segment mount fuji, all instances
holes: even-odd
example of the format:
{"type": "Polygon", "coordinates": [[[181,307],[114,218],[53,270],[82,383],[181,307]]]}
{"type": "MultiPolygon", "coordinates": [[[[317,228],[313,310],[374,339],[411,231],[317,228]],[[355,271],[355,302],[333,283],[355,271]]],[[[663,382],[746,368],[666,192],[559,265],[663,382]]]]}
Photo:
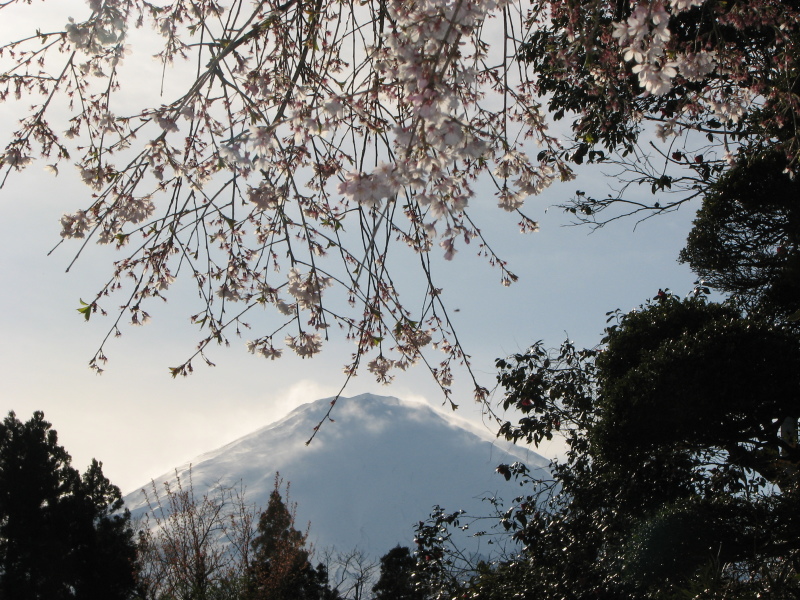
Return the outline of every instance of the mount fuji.
{"type": "MultiPolygon", "coordinates": [[[[298,407],[285,418],[197,458],[153,480],[159,490],[177,474],[185,484],[190,472],[196,496],[219,484],[244,486],[247,501],[265,509],[277,473],[290,484],[290,501],[297,503],[296,523],[300,530],[310,523],[309,541],[318,549],[359,550],[377,558],[398,544],[412,546],[414,524],[427,518],[434,504],[451,511],[462,509],[473,515],[491,515],[491,506],[481,499],[493,495],[508,502],[525,490],[493,472],[498,464],[519,461],[544,475],[550,462],[532,451],[499,441],[487,430],[456,419],[425,404],[407,402],[394,398],[366,394],[350,398],[339,398],[333,412],[334,422],[325,423],[309,446],[305,442],[330,406],[331,397],[298,407]]],[[[125,503],[135,518],[148,510],[142,490],[125,496],[125,503]]]]}

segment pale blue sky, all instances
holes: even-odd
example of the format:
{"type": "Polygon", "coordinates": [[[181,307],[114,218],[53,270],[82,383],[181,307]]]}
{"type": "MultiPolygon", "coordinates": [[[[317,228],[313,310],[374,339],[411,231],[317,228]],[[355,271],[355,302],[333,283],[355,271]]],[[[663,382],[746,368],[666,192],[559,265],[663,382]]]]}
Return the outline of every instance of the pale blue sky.
{"type": "MultiPolygon", "coordinates": [[[[103,376],[95,376],[86,366],[110,323],[99,317],[86,324],[76,310],[79,298],[90,298],[96,286],[106,278],[111,258],[107,249],[90,246],[69,275],[64,271],[77,245],[64,243],[50,258],[45,255],[58,239],[60,213],[80,205],[87,192],[79,185],[63,186],[64,176],[55,179],[35,164],[25,174],[13,176],[0,193],[0,279],[4,292],[0,298],[0,373],[4,391],[0,407],[27,418],[33,410],[44,410],[79,466],[95,457],[103,461],[110,479],[126,490],[198,454],[238,437],[285,414],[294,405],[335,393],[344,380],[341,369],[353,348],[343,341],[328,344],[320,357],[303,361],[289,354],[274,363],[246,353],[243,340],[229,348],[212,348],[210,355],[217,368],[199,367],[190,378],[172,380],[166,367],[182,363],[196,343],[195,331],[177,301],[152,310],[153,322],[141,328],[125,327],[123,336],[108,346],[109,364],[103,376]]],[[[665,287],[682,294],[691,290],[692,274],[674,261],[688,230],[689,211],[646,222],[633,231],[633,222],[618,223],[590,235],[586,228],[562,227],[565,217],[553,208],[544,216],[544,209],[575,186],[564,183],[529,201],[528,213],[543,219],[540,233],[522,236],[500,210],[486,211],[485,229],[492,234],[520,281],[509,288],[500,286],[498,274],[466,250],[459,253],[444,274],[445,301],[460,311],[454,315],[460,336],[486,386],[494,383],[493,359],[521,350],[540,338],[556,346],[566,334],[584,346],[598,343],[608,310],[632,308],[665,287]]],[[[437,406],[442,401],[425,369],[417,366],[388,387],[378,385],[364,372],[350,383],[346,396],[367,391],[406,398],[423,397],[437,406]]],[[[465,416],[475,417],[465,373],[461,373],[456,389],[465,416]]]]}
{"type": "MultiPolygon", "coordinates": [[[[56,179],[37,162],[23,174],[13,174],[0,192],[0,373],[0,411],[15,410],[22,420],[42,409],[80,470],[94,457],[103,461],[105,474],[126,492],[187,460],[275,420],[299,404],[336,393],[344,380],[341,369],[354,348],[342,340],[329,343],[320,357],[304,361],[289,355],[273,363],[247,354],[242,340],[229,349],[213,348],[209,354],[217,368],[199,366],[192,378],[171,380],[167,368],[184,362],[198,339],[180,299],[191,296],[178,286],[170,303],[151,311],[153,322],[142,328],[125,327],[123,337],[108,346],[110,361],[103,376],[96,376],[86,367],[111,321],[95,317],[87,325],[76,311],[80,297],[89,299],[109,274],[114,251],[90,245],[69,275],[64,272],[78,246],[74,241],[61,246],[50,258],[45,255],[59,240],[59,217],[85,205],[88,191],[66,164],[56,179]]],[[[578,181],[556,185],[526,203],[525,212],[542,223],[539,234],[519,235],[514,217],[496,208],[491,191],[473,200],[474,218],[520,281],[507,289],[499,284],[499,274],[474,255],[474,249],[462,247],[453,262],[441,265],[445,301],[459,312],[453,314],[460,337],[485,385],[494,385],[494,359],[523,349],[538,338],[557,346],[567,334],[581,345],[595,345],[601,337],[607,310],[633,308],[664,287],[685,295],[695,279],[687,267],[675,263],[693,217],[689,209],[635,226],[633,221],[620,221],[594,233],[585,228],[563,227],[570,220],[553,206],[581,188],[604,194],[602,174],[596,169],[578,181]]],[[[371,392],[411,399],[424,399],[438,407],[442,400],[425,369],[417,366],[386,388],[374,382],[366,371],[352,381],[344,395],[371,392]]],[[[466,374],[460,373],[455,389],[462,416],[478,420],[466,374]]],[[[0,105],[0,132],[6,134],[27,103],[0,105]]],[[[0,35],[7,36],[10,23],[1,11],[0,35]]]]}

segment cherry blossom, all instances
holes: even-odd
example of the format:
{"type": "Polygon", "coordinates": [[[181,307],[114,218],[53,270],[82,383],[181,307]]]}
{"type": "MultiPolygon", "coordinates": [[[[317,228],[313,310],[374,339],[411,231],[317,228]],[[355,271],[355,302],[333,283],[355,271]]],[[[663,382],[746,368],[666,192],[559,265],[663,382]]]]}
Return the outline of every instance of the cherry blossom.
{"type": "MultiPolygon", "coordinates": [[[[795,76],[799,16],[795,5],[774,0],[720,4],[700,0],[566,1],[535,0],[525,7],[503,0],[377,0],[359,3],[283,0],[192,1],[90,0],[58,32],[21,34],[19,40],[0,40],[0,100],[20,110],[19,124],[0,152],[1,181],[42,157],[54,173],[70,161],[87,187],[85,201],[61,217],[61,237],[116,245],[121,255],[87,307],[102,315],[105,304],[122,307],[105,340],[116,338],[122,313],[144,323],[143,302],[166,299],[177,276],[195,281],[199,299],[189,318],[202,330],[196,351],[171,372],[185,376],[214,344],[250,330],[249,352],[275,361],[286,347],[306,358],[320,352],[327,337],[339,332],[355,345],[344,371],[352,377],[363,366],[380,381],[389,382],[392,372],[423,360],[447,396],[456,364],[463,364],[480,400],[487,390],[472,377],[468,354],[461,348],[430,267],[430,254],[458,263],[473,249],[500,271],[500,281],[507,286],[517,279],[470,216],[477,198],[494,194],[498,209],[518,214],[520,231],[537,231],[537,223],[522,212],[529,200],[556,182],[570,181],[581,162],[615,161],[657,189],[682,180],[695,195],[751,147],[779,147],[797,169],[796,90],[783,84],[795,76]],[[150,28],[158,46],[138,53],[158,59],[165,80],[120,103],[128,84],[127,44],[137,28],[150,28]],[[669,169],[685,169],[689,177],[647,171],[648,160],[636,141],[646,131],[655,143],[671,144],[680,135],[713,147],[698,152],[657,150],[669,169]],[[400,285],[395,266],[406,253],[414,253],[421,270],[413,285],[400,285]],[[571,126],[551,127],[562,116],[571,126]]],[[[605,203],[588,201],[572,214],[594,218],[605,203]]],[[[104,341],[89,365],[99,370],[105,359],[104,341]]],[[[27,9],[27,2],[0,2],[0,9],[27,9]]]]}
{"type": "Polygon", "coordinates": [[[367,367],[368,371],[374,375],[378,381],[384,384],[391,383],[392,377],[388,374],[393,366],[394,362],[386,358],[382,355],[380,355],[369,362],[367,367]]]}
{"type": "Polygon", "coordinates": [[[292,268],[289,273],[287,290],[297,301],[298,306],[302,309],[308,310],[317,308],[320,304],[321,300],[322,290],[331,285],[331,279],[327,277],[321,277],[315,273],[310,273],[304,276],[296,268],[292,268]]]}
{"type": "MultiPolygon", "coordinates": [[[[295,352],[302,358],[309,358],[320,352],[322,345],[322,340],[318,334],[309,334],[302,332],[296,336],[286,336],[285,342],[287,346],[295,352]]],[[[270,353],[270,358],[280,356],[280,354],[270,353]]]]}

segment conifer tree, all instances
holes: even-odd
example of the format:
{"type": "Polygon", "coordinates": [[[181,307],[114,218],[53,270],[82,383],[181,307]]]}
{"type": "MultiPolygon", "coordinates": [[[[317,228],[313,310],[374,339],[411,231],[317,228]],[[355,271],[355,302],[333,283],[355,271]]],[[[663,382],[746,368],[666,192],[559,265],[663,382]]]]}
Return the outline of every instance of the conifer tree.
{"type": "Polygon", "coordinates": [[[329,587],[327,569],[321,563],[315,570],[310,563],[310,552],[306,545],[307,533],[302,533],[295,528],[295,506],[284,502],[280,492],[281,480],[276,474],[275,484],[266,509],[259,518],[256,536],[253,541],[253,557],[250,564],[249,581],[249,600],[334,600],[339,595],[329,587]]]}
{"type": "Polygon", "coordinates": [[[415,585],[414,574],[416,567],[416,561],[408,548],[398,545],[386,553],[380,560],[380,577],[373,590],[375,600],[423,600],[425,596],[424,592],[415,585]]]}
{"type": "Polygon", "coordinates": [[[777,322],[800,319],[800,212],[797,200],[800,195],[800,181],[787,172],[788,163],[785,155],[778,152],[768,152],[746,163],[733,167],[716,183],[705,197],[680,257],[710,287],[729,295],[748,310],[777,322]]]}
{"type": "Polygon", "coordinates": [[[94,460],[83,476],[71,466],[71,457],[58,442],[56,433],[40,411],[27,422],[22,424],[11,411],[0,425],[0,598],[11,600],[125,600],[135,585],[135,548],[127,511],[123,512],[120,491],[102,474],[102,464],[94,460]]]}

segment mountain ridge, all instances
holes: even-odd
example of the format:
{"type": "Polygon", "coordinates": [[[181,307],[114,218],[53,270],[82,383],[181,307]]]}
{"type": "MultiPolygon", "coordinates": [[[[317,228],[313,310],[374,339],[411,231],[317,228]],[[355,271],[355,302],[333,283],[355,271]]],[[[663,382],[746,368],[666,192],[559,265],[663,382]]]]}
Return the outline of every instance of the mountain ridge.
{"type": "MultiPolygon", "coordinates": [[[[524,461],[532,470],[545,468],[549,462],[532,451],[497,440],[491,433],[458,421],[425,404],[369,394],[338,399],[333,415],[335,422],[324,424],[311,444],[305,445],[315,426],[324,416],[332,398],[324,398],[298,407],[283,418],[216,449],[207,452],[153,480],[160,492],[165,481],[175,479],[175,471],[185,482],[190,470],[196,494],[217,484],[234,485],[241,481],[248,501],[265,507],[277,471],[291,486],[291,502],[297,502],[297,524],[311,522],[310,539],[317,548],[359,549],[378,557],[397,544],[412,545],[414,523],[426,519],[432,507],[438,504],[450,510],[463,509],[473,513],[488,513],[489,507],[478,498],[499,493],[509,502],[520,489],[493,472],[498,463],[524,461]]],[[[133,492],[124,498],[134,517],[147,511],[142,492],[133,492]]]]}

